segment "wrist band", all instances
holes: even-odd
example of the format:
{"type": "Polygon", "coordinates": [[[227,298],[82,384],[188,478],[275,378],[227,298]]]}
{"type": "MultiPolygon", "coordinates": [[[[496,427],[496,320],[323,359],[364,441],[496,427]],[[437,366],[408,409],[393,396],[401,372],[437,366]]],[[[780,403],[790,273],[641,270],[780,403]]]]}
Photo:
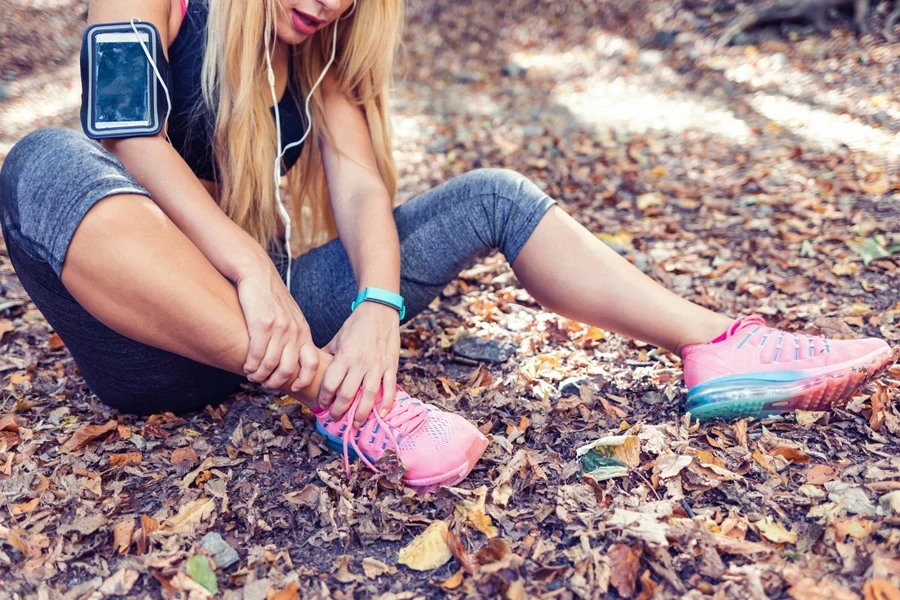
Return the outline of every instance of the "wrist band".
{"type": "Polygon", "coordinates": [[[398,311],[400,320],[404,318],[406,313],[405,302],[401,295],[380,288],[372,287],[367,287],[359,293],[356,299],[352,304],[351,311],[355,311],[357,307],[365,301],[370,301],[390,306],[398,311]]]}

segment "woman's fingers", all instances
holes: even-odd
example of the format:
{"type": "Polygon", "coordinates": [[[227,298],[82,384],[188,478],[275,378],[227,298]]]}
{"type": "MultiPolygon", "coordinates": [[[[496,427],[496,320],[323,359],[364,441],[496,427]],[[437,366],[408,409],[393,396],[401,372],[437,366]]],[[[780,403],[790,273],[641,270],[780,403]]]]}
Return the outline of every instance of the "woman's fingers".
{"type": "Polygon", "coordinates": [[[393,405],[396,393],[396,370],[392,369],[388,369],[384,374],[382,381],[382,388],[383,392],[382,399],[379,406],[379,414],[383,419],[391,409],[393,405]]]}
{"type": "Polygon", "coordinates": [[[257,369],[248,375],[249,380],[256,383],[261,383],[267,380],[273,372],[280,364],[285,344],[285,339],[277,330],[274,335],[269,337],[264,356],[258,365],[257,369]]]}
{"type": "Polygon", "coordinates": [[[297,357],[299,353],[298,343],[295,338],[285,345],[277,367],[266,380],[262,382],[263,386],[270,389],[279,389],[298,371],[298,364],[297,357]]]}
{"type": "Polygon", "coordinates": [[[301,340],[299,355],[300,372],[297,378],[292,384],[291,389],[294,392],[298,392],[312,384],[319,367],[319,357],[318,350],[310,337],[307,333],[305,341],[301,340]]]}
{"type": "MultiPolygon", "coordinates": [[[[338,361],[333,361],[328,367],[324,373],[317,400],[319,406],[323,408],[330,408],[348,370],[347,366],[343,363],[338,361]]],[[[339,414],[335,419],[341,416],[339,414]]]]}
{"type": "Polygon", "coordinates": [[[248,353],[244,367],[244,372],[248,375],[258,370],[261,362],[265,356],[270,339],[272,330],[271,324],[254,324],[249,327],[249,333],[250,339],[248,353]]]}
{"type": "Polygon", "coordinates": [[[354,427],[361,427],[367,420],[375,404],[377,396],[381,386],[381,378],[379,370],[370,370],[363,379],[362,384],[362,391],[361,398],[354,416],[354,427]]]}
{"type": "MultiPolygon", "coordinates": [[[[359,368],[349,368],[338,390],[331,408],[331,412],[332,418],[337,419],[341,418],[351,406],[359,390],[362,380],[362,373],[359,368]]],[[[353,414],[349,416],[353,419],[353,414]]]]}

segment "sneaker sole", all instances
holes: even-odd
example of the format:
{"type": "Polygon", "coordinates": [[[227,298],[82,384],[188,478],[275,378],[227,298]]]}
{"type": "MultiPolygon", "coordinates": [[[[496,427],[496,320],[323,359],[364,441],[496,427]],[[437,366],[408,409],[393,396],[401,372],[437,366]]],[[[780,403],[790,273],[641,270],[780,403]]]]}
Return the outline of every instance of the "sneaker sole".
{"type": "Polygon", "coordinates": [[[896,353],[887,347],[828,371],[775,371],[719,377],[697,385],[688,392],[685,410],[702,421],[714,418],[731,419],[741,417],[759,418],[801,410],[812,411],[825,411],[851,398],[861,384],[878,374],[894,361],[896,353]]]}
{"type": "MultiPolygon", "coordinates": [[[[464,479],[472,470],[488,446],[489,440],[482,434],[478,444],[474,445],[468,449],[465,462],[441,474],[427,478],[411,479],[405,479],[403,483],[421,493],[430,493],[441,487],[455,485],[464,479]]],[[[317,421],[316,429],[325,439],[326,448],[337,454],[343,455],[343,440],[329,433],[317,421]]],[[[352,447],[348,445],[348,458],[352,461],[359,460],[359,455],[352,447]]],[[[367,460],[375,465],[376,460],[368,454],[363,453],[367,460]]]]}

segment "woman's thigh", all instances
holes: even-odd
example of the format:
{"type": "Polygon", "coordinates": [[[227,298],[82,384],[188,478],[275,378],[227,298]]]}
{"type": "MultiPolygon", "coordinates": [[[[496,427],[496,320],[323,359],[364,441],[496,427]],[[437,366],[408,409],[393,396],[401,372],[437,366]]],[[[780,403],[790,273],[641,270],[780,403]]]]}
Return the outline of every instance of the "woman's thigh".
{"type": "MultiPolygon", "coordinates": [[[[498,169],[479,169],[454,178],[408,201],[393,210],[400,242],[401,293],[407,305],[407,321],[421,312],[459,272],[498,248],[512,264],[540,219],[556,203],[525,177],[513,171],[498,169]]],[[[350,307],[359,290],[350,262],[340,241],[334,240],[302,255],[292,263],[292,292],[311,327],[314,341],[320,347],[328,343],[351,313],[350,307]]]]}
{"type": "Polygon", "coordinates": [[[102,401],[125,412],[145,414],[162,411],[188,412],[225,399],[239,384],[241,377],[132,340],[115,332],[94,318],[68,293],[59,276],[71,238],[84,216],[99,200],[122,193],[149,195],[132,178],[117,159],[93,142],[75,132],[64,130],[42,130],[26,137],[12,149],[0,173],[0,219],[9,256],[20,280],[36,305],[63,340],[77,363],[86,382],[102,401]]]}

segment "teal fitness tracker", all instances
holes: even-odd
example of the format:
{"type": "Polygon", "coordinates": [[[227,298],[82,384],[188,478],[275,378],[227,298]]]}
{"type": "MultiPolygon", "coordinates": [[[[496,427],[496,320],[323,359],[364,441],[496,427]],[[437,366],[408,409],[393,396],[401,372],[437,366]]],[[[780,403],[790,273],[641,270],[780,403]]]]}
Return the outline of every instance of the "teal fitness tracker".
{"type": "Polygon", "coordinates": [[[401,321],[405,316],[406,311],[404,299],[401,295],[382,289],[373,287],[367,287],[359,293],[356,299],[351,306],[351,310],[355,311],[360,304],[365,301],[370,301],[375,302],[389,306],[399,311],[399,317],[401,321]]]}

